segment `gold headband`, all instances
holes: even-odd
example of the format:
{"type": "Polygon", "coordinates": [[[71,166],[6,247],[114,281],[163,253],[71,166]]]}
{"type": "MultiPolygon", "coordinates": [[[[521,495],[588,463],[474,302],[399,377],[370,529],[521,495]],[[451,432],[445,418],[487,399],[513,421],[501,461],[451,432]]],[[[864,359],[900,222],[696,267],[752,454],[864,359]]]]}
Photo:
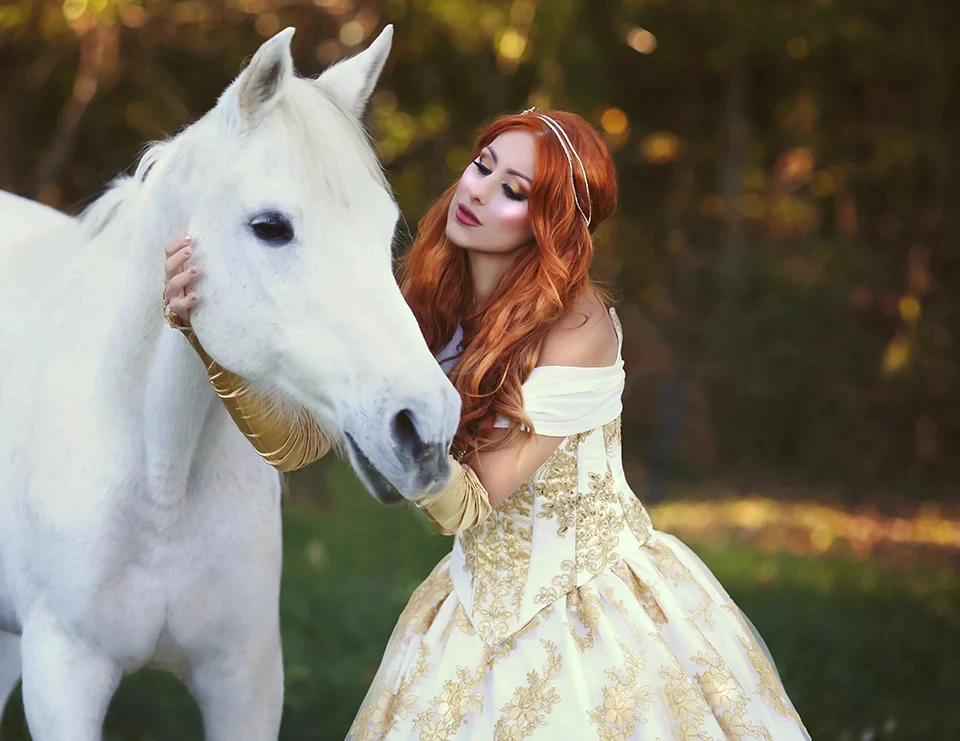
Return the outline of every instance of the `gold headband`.
{"type": "Polygon", "coordinates": [[[576,207],[588,226],[592,223],[592,203],[587,175],[583,163],[562,126],[554,119],[544,114],[535,113],[537,107],[532,107],[523,111],[521,115],[533,114],[545,123],[558,138],[567,158],[576,207]],[[577,193],[573,163],[575,157],[582,175],[587,196],[587,213],[582,207],[577,193]]]}

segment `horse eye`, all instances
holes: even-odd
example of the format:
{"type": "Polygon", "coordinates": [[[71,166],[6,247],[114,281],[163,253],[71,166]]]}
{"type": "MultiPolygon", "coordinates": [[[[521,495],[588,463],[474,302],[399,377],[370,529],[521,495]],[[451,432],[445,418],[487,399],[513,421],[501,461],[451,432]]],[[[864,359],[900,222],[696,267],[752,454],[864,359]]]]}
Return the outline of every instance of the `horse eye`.
{"type": "Polygon", "coordinates": [[[250,223],[250,227],[259,239],[273,246],[282,246],[292,241],[294,234],[293,226],[286,217],[278,213],[266,213],[253,218],[250,223]]]}

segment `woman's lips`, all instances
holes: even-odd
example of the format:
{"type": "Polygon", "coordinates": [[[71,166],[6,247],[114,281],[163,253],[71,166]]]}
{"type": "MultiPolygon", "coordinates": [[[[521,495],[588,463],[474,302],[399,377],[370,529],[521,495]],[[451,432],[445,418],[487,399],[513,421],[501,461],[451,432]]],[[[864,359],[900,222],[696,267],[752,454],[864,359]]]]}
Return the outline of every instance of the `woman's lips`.
{"type": "Polygon", "coordinates": [[[459,204],[456,213],[457,219],[464,225],[473,227],[480,226],[481,222],[471,210],[462,204],[459,204]]]}

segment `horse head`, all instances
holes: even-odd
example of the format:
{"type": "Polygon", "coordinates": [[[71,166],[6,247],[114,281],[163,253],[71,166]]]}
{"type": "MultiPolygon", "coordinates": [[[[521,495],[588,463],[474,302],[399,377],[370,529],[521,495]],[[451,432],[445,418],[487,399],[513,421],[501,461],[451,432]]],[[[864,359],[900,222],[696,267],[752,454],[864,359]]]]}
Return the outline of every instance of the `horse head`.
{"type": "Polygon", "coordinates": [[[145,157],[136,176],[143,180],[142,229],[170,234],[182,227],[197,239],[195,259],[202,270],[197,287],[203,298],[192,314],[192,323],[203,346],[221,364],[279,400],[304,407],[342,442],[354,467],[371,492],[382,501],[415,500],[443,488],[450,478],[448,451],[459,420],[460,398],[431,354],[397,286],[392,269],[392,246],[399,210],[362,125],[361,116],[388,56],[393,30],[388,26],[364,52],[334,65],[312,80],[295,76],[290,48],[293,29],[287,29],[265,42],[207,115],[163,145],[157,157],[145,157]]]}

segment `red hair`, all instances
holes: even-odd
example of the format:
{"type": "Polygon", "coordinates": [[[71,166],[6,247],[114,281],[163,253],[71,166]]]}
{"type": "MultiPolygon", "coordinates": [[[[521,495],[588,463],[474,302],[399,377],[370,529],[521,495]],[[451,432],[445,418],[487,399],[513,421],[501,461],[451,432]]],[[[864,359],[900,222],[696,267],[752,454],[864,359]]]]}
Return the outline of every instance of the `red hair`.
{"type": "Polygon", "coordinates": [[[461,423],[452,447],[461,452],[505,445],[533,426],[524,413],[521,387],[536,364],[543,341],[552,325],[587,291],[608,305],[611,301],[588,276],[593,254],[592,234],[597,225],[613,213],[617,200],[616,172],[609,150],[595,129],[581,117],[562,111],[543,112],[563,128],[586,169],[590,205],[578,163],[573,161],[574,181],[571,185],[570,163],[558,136],[534,113],[498,117],[480,133],[473,157],[506,130],[525,130],[535,135],[535,168],[528,198],[529,220],[535,244],[510,267],[484,305],[472,311],[473,291],[466,251],[450,243],[446,236],[447,213],[458,184],[451,186],[421,219],[415,242],[400,264],[400,288],[434,354],[449,344],[460,320],[464,330],[464,350],[449,374],[462,399],[461,423]],[[497,414],[510,421],[509,433],[494,445],[489,436],[497,414]],[[573,188],[585,213],[592,213],[590,227],[576,207],[573,188]]]}

